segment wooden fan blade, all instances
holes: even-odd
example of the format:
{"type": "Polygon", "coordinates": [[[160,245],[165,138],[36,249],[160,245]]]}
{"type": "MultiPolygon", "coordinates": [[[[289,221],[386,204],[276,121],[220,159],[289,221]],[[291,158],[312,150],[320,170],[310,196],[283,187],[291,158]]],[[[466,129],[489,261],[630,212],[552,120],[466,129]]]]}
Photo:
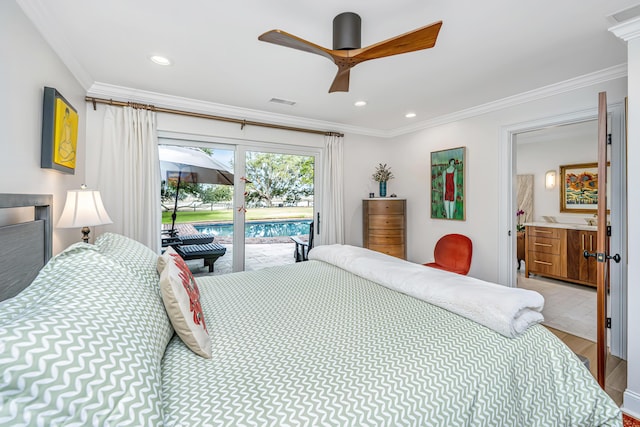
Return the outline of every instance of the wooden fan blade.
{"type": "Polygon", "coordinates": [[[358,50],[354,50],[352,57],[360,62],[367,60],[379,58],[406,53],[431,48],[435,45],[442,24],[442,20],[417,29],[358,50]]]}
{"type": "Polygon", "coordinates": [[[323,56],[333,61],[335,60],[330,50],[283,31],[278,29],[266,32],[258,37],[259,40],[307,52],[323,56]]]}
{"type": "Polygon", "coordinates": [[[339,70],[329,90],[329,93],[338,92],[349,92],[350,68],[345,69],[339,69],[339,70]]]}

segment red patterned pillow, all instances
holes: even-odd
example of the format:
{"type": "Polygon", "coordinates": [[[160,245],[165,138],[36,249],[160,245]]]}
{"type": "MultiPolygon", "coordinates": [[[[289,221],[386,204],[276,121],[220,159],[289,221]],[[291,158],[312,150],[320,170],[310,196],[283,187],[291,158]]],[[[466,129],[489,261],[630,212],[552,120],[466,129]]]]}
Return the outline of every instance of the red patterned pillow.
{"type": "Polygon", "coordinates": [[[195,280],[184,260],[177,254],[173,248],[169,247],[162,256],[165,266],[162,270],[160,277],[160,285],[163,301],[173,327],[184,343],[197,354],[206,358],[211,358],[211,341],[207,330],[203,311],[201,307],[199,290],[195,280]]]}

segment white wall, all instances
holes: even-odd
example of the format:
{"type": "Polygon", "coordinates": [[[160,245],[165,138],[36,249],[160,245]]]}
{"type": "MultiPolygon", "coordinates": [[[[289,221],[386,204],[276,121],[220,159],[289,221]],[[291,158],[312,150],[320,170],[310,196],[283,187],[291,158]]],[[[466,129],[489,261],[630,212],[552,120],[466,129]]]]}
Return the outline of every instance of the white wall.
{"type": "MultiPolygon", "coordinates": [[[[349,134],[344,137],[344,167],[345,189],[344,207],[345,211],[345,242],[349,244],[362,245],[362,199],[368,197],[369,192],[378,193],[377,184],[371,178],[377,163],[386,162],[389,149],[389,140],[349,134]]],[[[324,136],[319,135],[250,126],[241,129],[240,125],[212,120],[160,113],[158,117],[158,133],[190,134],[193,139],[222,143],[242,142],[247,143],[257,142],[264,143],[291,144],[309,147],[324,147],[324,136]]],[[[100,144],[105,106],[99,104],[94,112],[92,104],[87,104],[87,138],[90,142],[87,147],[87,184],[91,187],[96,187],[98,172],[100,165],[100,144]]],[[[388,192],[395,192],[402,198],[402,191],[391,181],[388,192]]],[[[100,233],[100,226],[95,230],[100,233]]]]}
{"type": "MultiPolygon", "coordinates": [[[[372,191],[377,197],[379,193],[379,184],[371,179],[376,167],[380,163],[387,163],[396,177],[404,173],[396,165],[389,162],[389,151],[393,150],[394,144],[390,140],[358,135],[347,134],[345,138],[344,159],[345,198],[344,202],[345,226],[345,243],[359,246],[363,245],[363,221],[362,202],[372,191]]],[[[397,178],[388,182],[387,195],[394,193],[400,198],[406,197],[406,190],[399,185],[397,178]]]]}
{"type": "Polygon", "coordinates": [[[558,139],[554,138],[543,142],[517,144],[517,174],[534,174],[534,189],[533,194],[534,214],[533,221],[544,221],[542,216],[554,216],[560,222],[585,224],[584,218],[590,217],[589,214],[560,213],[560,191],[562,183],[560,181],[560,166],[564,165],[597,162],[597,122],[594,126],[594,132],[590,140],[586,140],[581,136],[566,135],[558,139]],[[551,189],[545,188],[545,173],[550,170],[555,170],[557,175],[557,182],[555,188],[551,189]]]}
{"type": "Polygon", "coordinates": [[[443,234],[458,233],[468,235],[474,243],[474,253],[470,275],[489,281],[498,281],[498,262],[497,257],[500,239],[512,239],[507,235],[499,235],[499,178],[501,132],[503,128],[526,122],[597,107],[597,94],[601,91],[607,91],[609,103],[621,102],[626,95],[626,79],[611,81],[475,117],[427,129],[399,137],[389,142],[388,163],[398,172],[394,184],[407,197],[408,221],[408,260],[422,263],[432,260],[435,243],[443,234]],[[430,152],[460,146],[466,146],[466,221],[439,220],[431,219],[429,212],[429,180],[430,152]]]}
{"type": "MultiPolygon", "coordinates": [[[[470,275],[491,281],[498,281],[498,265],[497,256],[500,239],[509,239],[508,235],[499,236],[498,210],[499,198],[498,190],[501,129],[515,124],[597,107],[597,92],[607,91],[610,103],[620,102],[626,94],[626,78],[612,81],[471,118],[427,129],[392,139],[384,139],[349,134],[345,135],[345,163],[344,167],[345,185],[345,243],[362,245],[362,199],[367,197],[369,192],[378,193],[377,184],[370,179],[377,163],[388,163],[396,178],[389,182],[388,192],[407,199],[408,235],[408,260],[423,263],[433,260],[433,248],[438,238],[447,233],[461,233],[470,236],[474,244],[474,255],[470,275]],[[429,214],[429,184],[430,152],[460,146],[467,146],[466,193],[466,221],[433,220],[429,214]]],[[[323,136],[249,126],[242,129],[235,124],[168,114],[158,114],[158,128],[160,132],[186,133],[212,142],[255,141],[322,147],[323,136]]],[[[96,111],[87,103],[86,117],[87,121],[87,184],[94,188],[100,163],[100,148],[97,142],[100,138],[104,106],[98,105],[96,111]]]]}
{"type": "MultiPolygon", "coordinates": [[[[84,90],[45,41],[14,1],[0,1],[0,95],[0,146],[3,154],[0,158],[0,193],[53,194],[54,227],[63,208],[67,190],[80,187],[84,180],[85,166],[84,160],[85,152],[84,90]],[[79,112],[77,159],[75,176],[40,168],[43,86],[55,87],[79,112]]],[[[70,244],[81,240],[80,230],[54,229],[53,252],[57,253],[70,244]]]]}

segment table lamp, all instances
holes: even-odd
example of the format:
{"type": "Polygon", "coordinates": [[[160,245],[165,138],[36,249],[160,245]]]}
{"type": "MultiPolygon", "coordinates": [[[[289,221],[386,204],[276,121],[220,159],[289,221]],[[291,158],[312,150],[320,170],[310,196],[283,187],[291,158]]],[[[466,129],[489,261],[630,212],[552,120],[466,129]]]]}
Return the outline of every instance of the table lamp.
{"type": "Polygon", "coordinates": [[[109,224],[113,222],[107,213],[103,205],[99,191],[95,190],[90,190],[83,184],[80,190],[71,190],[67,191],[66,202],[61,216],[57,226],[59,228],[77,228],[82,227],[82,240],[87,244],[89,240],[90,226],[109,224]]]}

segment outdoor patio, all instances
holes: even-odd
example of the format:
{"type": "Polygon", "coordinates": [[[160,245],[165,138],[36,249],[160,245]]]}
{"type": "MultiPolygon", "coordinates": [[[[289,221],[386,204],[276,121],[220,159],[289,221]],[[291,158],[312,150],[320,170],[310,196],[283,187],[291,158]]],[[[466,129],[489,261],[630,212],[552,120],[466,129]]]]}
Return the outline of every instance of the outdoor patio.
{"type": "MultiPolygon", "coordinates": [[[[245,270],[248,271],[258,270],[269,267],[291,264],[295,262],[294,255],[295,243],[262,243],[258,244],[245,244],[245,270]]],[[[227,249],[226,254],[215,262],[213,273],[209,273],[207,267],[203,266],[203,260],[195,260],[187,262],[195,276],[218,275],[232,273],[232,267],[233,245],[225,243],[223,244],[227,249]]]]}
{"type": "MultiPolygon", "coordinates": [[[[269,238],[246,238],[245,243],[245,271],[252,271],[270,267],[295,263],[294,253],[295,245],[289,237],[273,237],[269,238]]],[[[186,261],[195,276],[216,275],[227,274],[233,272],[232,265],[233,249],[232,238],[228,237],[216,237],[215,242],[224,246],[227,250],[224,256],[217,259],[214,265],[214,273],[209,273],[208,268],[204,266],[203,259],[186,261]]],[[[185,224],[176,224],[175,227],[179,234],[186,235],[200,233],[190,223],[185,224]]],[[[163,224],[163,230],[168,230],[171,224],[163,224]]]]}

